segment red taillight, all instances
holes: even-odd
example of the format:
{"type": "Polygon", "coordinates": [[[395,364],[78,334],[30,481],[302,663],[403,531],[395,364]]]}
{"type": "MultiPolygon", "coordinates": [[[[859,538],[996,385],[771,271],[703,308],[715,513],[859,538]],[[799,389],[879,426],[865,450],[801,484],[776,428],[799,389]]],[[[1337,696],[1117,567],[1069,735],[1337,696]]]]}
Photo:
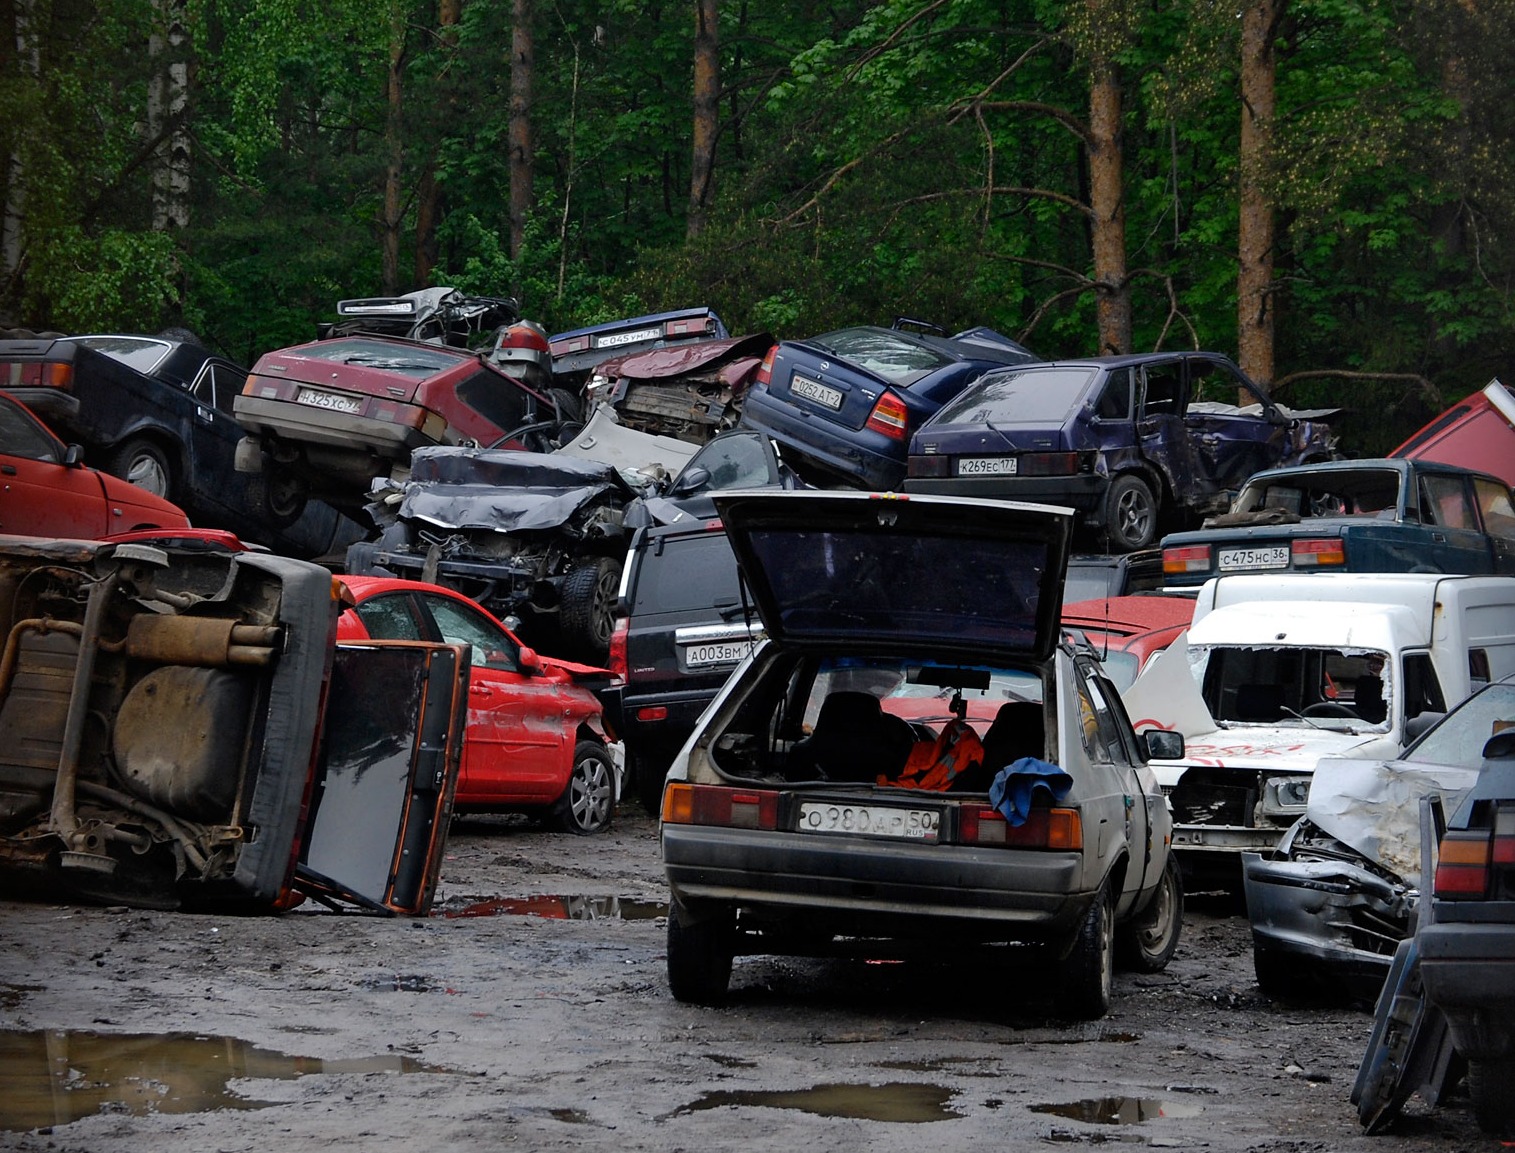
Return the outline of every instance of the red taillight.
{"type": "Polygon", "coordinates": [[[1515,865],[1515,805],[1500,805],[1496,815],[1491,860],[1492,864],[1498,866],[1515,865]]]}
{"type": "Polygon", "coordinates": [[[642,722],[654,722],[666,720],[668,716],[668,709],[664,706],[648,706],[637,709],[637,719],[642,722]]]}
{"type": "Polygon", "coordinates": [[[908,410],[902,400],[893,392],[886,390],[878,399],[867,419],[865,427],[894,439],[902,440],[906,437],[908,429],[908,410]]]}
{"type": "Polygon", "coordinates": [[[668,785],[663,793],[662,820],[670,824],[686,824],[773,830],[777,827],[778,794],[772,790],[738,789],[714,786],[699,786],[676,782],[668,785]]]}
{"type": "Polygon", "coordinates": [[[624,681],[628,673],[627,652],[627,642],[629,630],[629,618],[619,617],[616,622],[609,643],[607,666],[614,676],[624,681]]]}
{"type": "Polygon", "coordinates": [[[754,382],[766,385],[770,383],[773,364],[779,345],[772,345],[762,360],[754,376],[754,382]]]}
{"type": "Polygon", "coordinates": [[[1434,896],[1438,898],[1460,899],[1483,898],[1488,890],[1492,842],[1491,829],[1448,830],[1441,842],[1434,880],[1434,896]]]}
{"type": "Polygon", "coordinates": [[[1206,545],[1167,548],[1163,549],[1163,570],[1165,574],[1180,574],[1196,572],[1209,572],[1211,565],[1211,547],[1206,545]]]}
{"type": "Polygon", "coordinates": [[[950,457],[936,454],[914,455],[908,457],[907,466],[907,475],[913,477],[946,477],[950,475],[950,457]]]}
{"type": "Polygon", "coordinates": [[[1295,567],[1314,567],[1336,565],[1342,565],[1346,563],[1344,542],[1339,538],[1295,540],[1291,545],[1291,564],[1295,567]]]}
{"type": "Polygon", "coordinates": [[[0,363],[0,387],[51,387],[66,391],[71,389],[73,374],[73,364],[66,362],[0,363]]]}
{"type": "Polygon", "coordinates": [[[988,806],[963,805],[959,811],[959,840],[965,844],[1027,849],[1082,850],[1081,816],[1077,810],[1061,808],[1033,809],[1021,826],[1011,826],[1001,813],[988,806]]]}
{"type": "Polygon", "coordinates": [[[1079,471],[1079,455],[1075,452],[1060,452],[1056,453],[1022,453],[1017,459],[1017,474],[1024,476],[1050,476],[1073,475],[1079,471]]]}

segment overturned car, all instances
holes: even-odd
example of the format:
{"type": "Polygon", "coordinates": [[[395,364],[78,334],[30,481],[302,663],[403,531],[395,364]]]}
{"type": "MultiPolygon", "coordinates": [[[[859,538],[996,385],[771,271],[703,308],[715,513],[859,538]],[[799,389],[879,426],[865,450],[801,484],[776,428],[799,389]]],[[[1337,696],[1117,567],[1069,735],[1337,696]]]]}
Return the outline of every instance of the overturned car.
{"type": "Polygon", "coordinates": [[[458,772],[469,653],[458,646],[412,643],[335,644],[337,616],[350,598],[327,570],[310,563],[212,544],[189,535],[176,540],[99,542],[0,537],[0,582],[7,640],[0,671],[0,884],[22,896],[91,900],[145,907],[250,912],[287,908],[306,896],[385,912],[426,913],[434,893],[458,772]]]}
{"type": "Polygon", "coordinates": [[[614,465],[562,455],[521,451],[433,447],[415,450],[407,482],[376,481],[368,511],[381,530],[378,541],[358,544],[349,549],[348,570],[357,575],[389,573],[455,588],[501,617],[516,617],[535,646],[602,665],[607,660],[621,570],[626,551],[625,507],[638,494],[614,465]]]}

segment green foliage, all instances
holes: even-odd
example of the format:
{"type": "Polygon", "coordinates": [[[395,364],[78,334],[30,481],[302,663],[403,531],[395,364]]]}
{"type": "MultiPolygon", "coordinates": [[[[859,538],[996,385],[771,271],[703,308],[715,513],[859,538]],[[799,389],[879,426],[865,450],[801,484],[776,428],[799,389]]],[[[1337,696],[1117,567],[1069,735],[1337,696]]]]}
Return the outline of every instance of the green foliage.
{"type": "Polygon", "coordinates": [[[92,237],[74,225],[57,228],[29,271],[24,307],[29,315],[48,317],[47,326],[65,332],[85,332],[124,328],[130,330],[157,330],[166,307],[178,293],[179,255],[170,237],[162,234],[107,229],[92,237]]]}

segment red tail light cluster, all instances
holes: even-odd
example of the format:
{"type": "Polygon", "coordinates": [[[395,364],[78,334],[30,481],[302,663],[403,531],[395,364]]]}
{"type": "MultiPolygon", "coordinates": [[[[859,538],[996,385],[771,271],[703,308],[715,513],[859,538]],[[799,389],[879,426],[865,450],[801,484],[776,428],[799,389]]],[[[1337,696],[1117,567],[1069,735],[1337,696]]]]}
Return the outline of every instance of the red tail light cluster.
{"type": "Polygon", "coordinates": [[[1081,817],[1077,810],[1063,808],[1033,809],[1023,825],[1013,826],[996,810],[988,806],[962,805],[959,810],[959,842],[966,844],[1020,848],[1078,851],[1082,849],[1082,832],[1081,817]]]}
{"type": "Polygon", "coordinates": [[[1162,556],[1164,574],[1180,574],[1196,572],[1208,572],[1211,567],[1211,549],[1209,545],[1164,548],[1162,556]]]}
{"type": "Polygon", "coordinates": [[[774,359],[778,349],[778,345],[774,344],[768,351],[761,362],[754,376],[754,382],[766,385],[770,384],[774,359]]]}
{"type": "Polygon", "coordinates": [[[19,363],[0,364],[0,387],[51,387],[66,391],[71,390],[73,378],[73,364],[65,362],[45,362],[19,363]]]}
{"type": "Polygon", "coordinates": [[[616,621],[609,643],[607,666],[614,676],[624,680],[628,671],[628,659],[627,648],[629,628],[629,618],[620,615],[616,621]]]}
{"type": "Polygon", "coordinates": [[[886,390],[878,399],[866,421],[866,428],[884,434],[892,439],[904,440],[908,432],[908,410],[903,401],[894,392],[886,390]]]}
{"type": "Polygon", "coordinates": [[[1291,543],[1290,567],[1307,568],[1344,565],[1346,562],[1344,542],[1339,538],[1298,540],[1291,543]]]}
{"type": "Polygon", "coordinates": [[[1448,831],[1441,842],[1433,889],[1435,897],[1441,899],[1483,900],[1500,895],[1506,872],[1515,867],[1515,803],[1501,803],[1494,812],[1492,826],[1448,831]]]}
{"type": "Polygon", "coordinates": [[[778,793],[772,790],[742,789],[674,783],[665,787],[661,819],[667,823],[773,830],[777,828],[778,793]]]}

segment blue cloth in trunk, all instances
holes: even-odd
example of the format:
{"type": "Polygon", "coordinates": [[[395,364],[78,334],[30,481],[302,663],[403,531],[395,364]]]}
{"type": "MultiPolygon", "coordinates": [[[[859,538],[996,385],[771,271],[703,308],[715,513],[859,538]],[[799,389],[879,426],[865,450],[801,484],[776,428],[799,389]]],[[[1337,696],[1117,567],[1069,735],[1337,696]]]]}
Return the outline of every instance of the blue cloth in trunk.
{"type": "Polygon", "coordinates": [[[989,788],[990,804],[1004,816],[1011,827],[1022,826],[1030,815],[1035,790],[1046,789],[1055,803],[1066,797],[1073,784],[1072,777],[1058,766],[1033,757],[1023,757],[1000,769],[989,788]]]}

